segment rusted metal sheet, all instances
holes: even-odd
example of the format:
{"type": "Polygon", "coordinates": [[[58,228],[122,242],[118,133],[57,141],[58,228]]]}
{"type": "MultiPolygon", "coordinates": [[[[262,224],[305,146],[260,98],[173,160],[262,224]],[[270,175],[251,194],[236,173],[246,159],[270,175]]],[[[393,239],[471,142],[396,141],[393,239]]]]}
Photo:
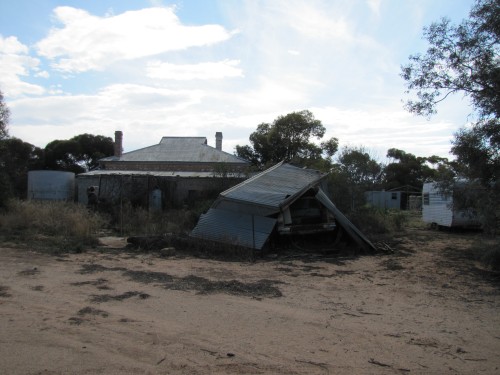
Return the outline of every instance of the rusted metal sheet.
{"type": "Polygon", "coordinates": [[[233,212],[224,210],[220,210],[212,208],[206,214],[202,214],[196,226],[191,232],[191,236],[202,239],[210,240],[218,242],[261,250],[267,241],[274,228],[276,223],[276,219],[265,217],[233,212]]]}

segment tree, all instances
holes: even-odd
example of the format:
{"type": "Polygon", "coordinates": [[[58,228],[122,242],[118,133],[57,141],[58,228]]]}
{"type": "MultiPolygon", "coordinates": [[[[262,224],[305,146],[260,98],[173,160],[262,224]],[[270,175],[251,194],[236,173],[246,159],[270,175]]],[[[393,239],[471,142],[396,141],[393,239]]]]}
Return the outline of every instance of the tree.
{"type": "Polygon", "coordinates": [[[49,143],[45,148],[45,165],[47,169],[70,171],[76,173],[81,173],[94,168],[98,165],[98,160],[107,156],[113,155],[114,149],[113,141],[110,137],[106,137],[98,135],[82,134],[74,137],[68,140],[55,140],[49,143]]]}
{"type": "MultiPolygon", "coordinates": [[[[481,189],[468,189],[468,191],[482,191],[477,197],[485,222],[495,222],[500,210],[500,188],[497,182],[500,169],[500,45],[500,0],[476,0],[468,18],[455,27],[446,18],[424,29],[424,36],[430,44],[425,55],[418,54],[411,56],[409,64],[403,66],[401,75],[406,82],[407,92],[416,92],[417,100],[410,99],[406,103],[406,109],[418,115],[430,116],[436,113],[436,106],[451,94],[460,93],[471,100],[473,112],[477,116],[477,120],[471,127],[462,129],[457,132],[452,143],[451,151],[456,157],[454,174],[459,177],[465,177],[472,183],[480,185],[481,189]]],[[[451,186],[451,182],[444,185],[451,186]]],[[[472,200],[468,198],[462,201],[472,200]]]]}
{"type": "Polygon", "coordinates": [[[375,160],[364,147],[344,147],[336,158],[336,162],[333,166],[329,180],[329,190],[336,205],[342,210],[348,212],[365,203],[364,193],[369,190],[372,190],[378,187],[380,183],[383,169],[382,165],[375,160]]]}
{"type": "Polygon", "coordinates": [[[4,101],[3,93],[0,90],[0,207],[4,207],[6,203],[12,194],[12,189],[9,177],[5,169],[5,162],[4,160],[5,156],[2,143],[4,139],[8,136],[8,131],[7,127],[9,122],[10,112],[4,101]]]}
{"type": "Polygon", "coordinates": [[[98,166],[98,160],[108,156],[112,156],[114,153],[114,144],[112,138],[99,135],[82,134],[74,137],[69,141],[75,141],[79,146],[76,155],[77,160],[82,164],[87,171],[98,166]]]}
{"type": "Polygon", "coordinates": [[[0,140],[6,138],[8,135],[8,130],[7,128],[9,123],[10,115],[10,111],[4,101],[4,97],[2,91],[0,91],[0,140]]]}
{"type": "Polygon", "coordinates": [[[470,14],[470,19],[462,21],[458,26],[452,25],[449,19],[444,18],[424,29],[424,36],[430,44],[426,54],[416,54],[409,57],[410,62],[402,67],[401,75],[406,82],[407,92],[416,91],[418,100],[409,99],[406,103],[406,108],[412,113],[428,116],[436,113],[436,105],[445,99],[451,94],[460,93],[470,98],[474,108],[483,118],[492,116],[497,118],[500,113],[500,62],[498,57],[500,37],[500,2],[496,0],[477,0],[470,14]]]}
{"type": "Polygon", "coordinates": [[[85,172],[85,168],[79,164],[79,162],[76,156],[79,152],[77,142],[70,140],[54,140],[46,145],[45,150],[45,165],[46,169],[67,171],[77,173],[85,172]]]}
{"type": "Polygon", "coordinates": [[[429,158],[423,157],[418,157],[410,153],[394,148],[392,148],[387,151],[387,157],[390,158],[390,162],[386,166],[384,172],[384,186],[387,190],[399,188],[405,186],[409,186],[421,189],[424,182],[431,180],[436,176],[437,170],[429,165],[439,165],[447,162],[447,159],[434,156],[429,158]]]}
{"type": "Polygon", "coordinates": [[[11,195],[21,198],[26,198],[27,188],[27,176],[29,170],[43,169],[43,150],[18,138],[12,137],[0,140],[1,160],[1,169],[7,177],[7,179],[11,195]]]}
{"type": "Polygon", "coordinates": [[[324,155],[329,159],[337,151],[338,145],[338,140],[333,138],[319,145],[312,142],[310,138],[322,139],[326,130],[320,120],[315,119],[313,114],[309,110],[305,110],[298,112],[293,112],[284,116],[280,116],[274,120],[272,124],[262,123],[257,127],[256,131],[251,134],[249,138],[252,146],[236,146],[236,155],[250,161],[255,165],[261,168],[272,163],[283,161],[310,165],[322,160],[324,155]]]}

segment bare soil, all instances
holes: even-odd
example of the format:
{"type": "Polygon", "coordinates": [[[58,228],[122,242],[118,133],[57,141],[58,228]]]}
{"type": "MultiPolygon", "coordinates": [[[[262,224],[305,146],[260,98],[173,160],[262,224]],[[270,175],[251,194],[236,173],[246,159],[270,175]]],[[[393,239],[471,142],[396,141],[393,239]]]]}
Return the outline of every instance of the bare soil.
{"type": "Polygon", "coordinates": [[[102,247],[84,253],[53,256],[24,249],[0,248],[0,374],[389,374],[500,374],[500,278],[467,259],[467,248],[478,239],[476,234],[462,234],[413,229],[392,240],[395,253],[372,256],[347,256],[292,252],[250,262],[227,262],[176,255],[161,258],[158,253],[138,253],[125,249],[125,238],[102,238],[102,247]]]}

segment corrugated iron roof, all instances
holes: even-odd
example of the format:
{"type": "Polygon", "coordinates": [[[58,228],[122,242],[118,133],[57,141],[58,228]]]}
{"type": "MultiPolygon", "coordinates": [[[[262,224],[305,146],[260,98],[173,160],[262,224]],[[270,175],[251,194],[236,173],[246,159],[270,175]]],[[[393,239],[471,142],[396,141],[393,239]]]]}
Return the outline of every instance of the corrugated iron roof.
{"type": "Polygon", "coordinates": [[[191,162],[230,163],[249,164],[249,162],[236,156],[217,149],[206,144],[207,141],[205,137],[163,137],[159,144],[154,145],[137,150],[125,153],[119,158],[113,156],[101,159],[101,161],[152,162],[191,162]]]}
{"type": "Polygon", "coordinates": [[[225,191],[220,194],[219,200],[227,199],[246,202],[276,208],[278,208],[283,205],[288,201],[303,193],[308,189],[316,184],[328,174],[316,170],[301,168],[285,163],[281,162],[261,173],[225,191]]]}
{"type": "MultiPolygon", "coordinates": [[[[167,177],[195,178],[213,178],[217,176],[214,172],[210,172],[170,171],[142,171],[114,170],[95,170],[93,171],[87,172],[77,175],[77,177],[106,176],[144,176],[167,177]]],[[[233,178],[243,178],[247,175],[240,173],[228,173],[224,175],[224,177],[233,178]]]]}
{"type": "Polygon", "coordinates": [[[205,214],[201,216],[196,226],[191,233],[192,237],[246,247],[261,250],[272,232],[276,223],[276,219],[233,212],[224,210],[220,210],[212,208],[205,214]]]}

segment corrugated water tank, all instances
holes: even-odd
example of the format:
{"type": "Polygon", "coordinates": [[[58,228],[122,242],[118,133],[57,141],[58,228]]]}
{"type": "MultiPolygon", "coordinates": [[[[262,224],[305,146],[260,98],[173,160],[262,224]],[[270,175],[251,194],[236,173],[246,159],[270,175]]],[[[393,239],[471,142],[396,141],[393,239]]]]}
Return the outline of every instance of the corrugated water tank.
{"type": "Polygon", "coordinates": [[[75,174],[72,172],[59,171],[41,170],[36,171],[28,171],[28,187],[27,200],[45,200],[68,201],[73,201],[75,193],[75,174]]]}

